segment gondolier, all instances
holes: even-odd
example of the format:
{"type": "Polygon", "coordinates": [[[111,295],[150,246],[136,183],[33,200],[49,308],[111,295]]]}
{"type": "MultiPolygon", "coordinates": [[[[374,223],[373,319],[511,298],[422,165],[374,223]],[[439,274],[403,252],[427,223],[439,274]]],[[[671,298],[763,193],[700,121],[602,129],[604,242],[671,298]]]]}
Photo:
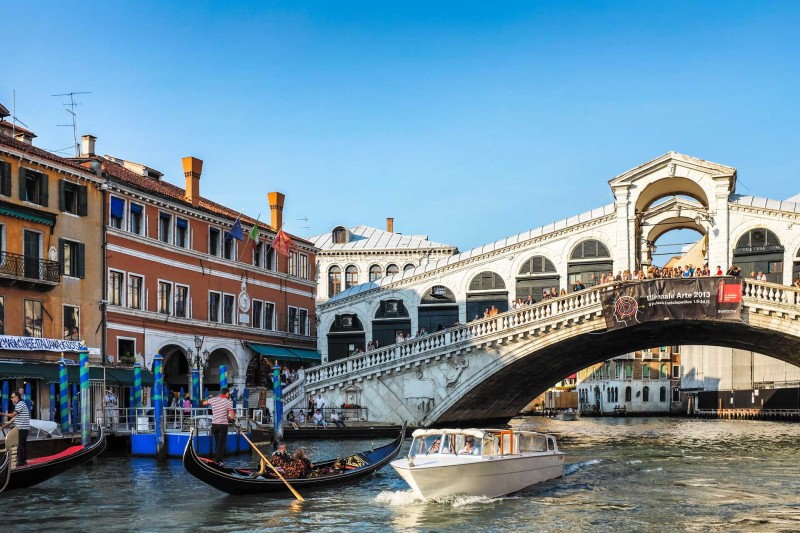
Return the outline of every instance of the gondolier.
{"type": "Polygon", "coordinates": [[[18,429],[19,433],[19,440],[17,452],[17,466],[23,466],[27,464],[27,438],[30,428],[30,414],[28,409],[19,392],[11,392],[11,399],[14,405],[14,411],[2,414],[7,418],[7,422],[1,426],[4,428],[12,425],[18,429]]]}
{"type": "Polygon", "coordinates": [[[229,392],[228,388],[222,388],[219,395],[203,402],[203,406],[210,406],[212,410],[212,433],[215,444],[214,462],[222,464],[226,450],[226,445],[229,421],[234,419],[233,405],[229,397],[229,392]]]}

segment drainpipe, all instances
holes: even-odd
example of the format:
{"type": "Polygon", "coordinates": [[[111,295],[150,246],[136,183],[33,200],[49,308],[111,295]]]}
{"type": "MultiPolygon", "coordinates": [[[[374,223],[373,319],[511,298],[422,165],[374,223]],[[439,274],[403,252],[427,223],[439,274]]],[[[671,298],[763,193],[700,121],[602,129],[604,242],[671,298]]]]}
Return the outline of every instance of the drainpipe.
{"type": "MultiPolygon", "coordinates": [[[[101,275],[102,292],[101,309],[101,344],[101,352],[103,371],[103,398],[105,398],[107,388],[106,377],[107,353],[107,305],[108,301],[107,266],[107,227],[106,223],[107,217],[108,191],[109,185],[107,180],[100,187],[102,195],[102,219],[101,223],[102,233],[102,261],[101,266],[102,270],[101,275]]],[[[105,419],[107,410],[105,404],[102,410],[103,424],[105,427],[107,420],[105,419]]]]}

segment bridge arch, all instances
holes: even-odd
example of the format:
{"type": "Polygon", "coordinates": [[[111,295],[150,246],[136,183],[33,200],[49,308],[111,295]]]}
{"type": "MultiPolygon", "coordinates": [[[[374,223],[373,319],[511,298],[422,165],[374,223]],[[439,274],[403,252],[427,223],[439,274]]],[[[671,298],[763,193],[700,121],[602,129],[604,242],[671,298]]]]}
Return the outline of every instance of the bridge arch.
{"type": "Polygon", "coordinates": [[[541,301],[543,289],[549,291],[553,288],[560,289],[560,276],[555,265],[550,259],[543,255],[533,255],[526,258],[517,268],[515,291],[515,298],[521,298],[525,299],[530,295],[537,301],[541,301]]]}
{"type": "Polygon", "coordinates": [[[777,234],[763,225],[746,230],[735,238],[731,262],[742,269],[742,276],[747,277],[752,272],[762,272],[766,275],[767,281],[775,283],[783,283],[783,272],[786,264],[785,255],[786,250],[777,234]]]}
{"type": "Polygon", "coordinates": [[[505,282],[501,276],[495,272],[486,270],[479,273],[471,278],[466,291],[466,316],[468,321],[474,319],[475,316],[483,317],[485,309],[489,309],[493,306],[497,308],[499,312],[506,312],[509,308],[509,295],[505,282]]]}
{"type": "Polygon", "coordinates": [[[710,195],[699,182],[685,177],[677,177],[664,178],[658,179],[645,186],[638,195],[636,200],[635,207],[637,213],[644,213],[660,199],[671,196],[687,196],[696,200],[706,208],[710,206],[709,199],[710,195]]]}
{"type": "Polygon", "coordinates": [[[364,351],[366,346],[365,340],[366,336],[363,323],[357,313],[343,313],[335,315],[327,333],[328,355],[328,362],[345,358],[351,355],[354,350],[359,350],[364,351]]]}

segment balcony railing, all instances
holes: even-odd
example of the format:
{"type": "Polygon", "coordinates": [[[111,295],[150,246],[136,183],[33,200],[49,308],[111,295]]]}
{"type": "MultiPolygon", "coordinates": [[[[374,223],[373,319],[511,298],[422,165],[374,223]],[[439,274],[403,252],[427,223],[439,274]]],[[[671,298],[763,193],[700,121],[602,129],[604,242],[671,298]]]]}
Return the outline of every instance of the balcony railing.
{"type": "Polygon", "coordinates": [[[59,262],[41,259],[37,257],[26,256],[2,251],[0,254],[0,278],[12,278],[30,282],[35,284],[40,283],[48,285],[54,285],[60,283],[61,277],[60,266],[59,262]]]}

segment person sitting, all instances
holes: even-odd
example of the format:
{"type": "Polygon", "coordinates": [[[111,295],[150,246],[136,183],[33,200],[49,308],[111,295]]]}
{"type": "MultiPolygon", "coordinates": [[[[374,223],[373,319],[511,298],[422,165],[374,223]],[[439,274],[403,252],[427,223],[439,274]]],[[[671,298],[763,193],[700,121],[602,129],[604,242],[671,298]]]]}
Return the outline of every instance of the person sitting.
{"type": "Polygon", "coordinates": [[[324,417],[319,409],[317,409],[315,413],[312,418],[312,419],[315,429],[317,429],[318,425],[322,425],[324,429],[327,429],[327,423],[324,418],[324,417]]]}
{"type": "Polygon", "coordinates": [[[294,457],[294,461],[298,466],[299,474],[297,477],[303,478],[307,477],[313,468],[313,464],[304,452],[302,448],[296,450],[294,457]]]}
{"type": "Polygon", "coordinates": [[[303,426],[301,427],[306,427],[306,417],[304,411],[301,410],[297,418],[297,424],[303,426]]]}
{"type": "Polygon", "coordinates": [[[277,443],[277,450],[272,454],[271,459],[272,464],[277,468],[281,468],[293,460],[291,456],[286,449],[286,444],[282,441],[277,443]]]}
{"type": "Polygon", "coordinates": [[[346,427],[341,416],[338,412],[335,411],[331,413],[331,420],[335,425],[338,429],[338,427],[342,427],[342,428],[346,427]]]}
{"type": "Polygon", "coordinates": [[[286,419],[291,425],[293,429],[298,429],[298,425],[297,425],[294,413],[290,410],[288,414],[287,415],[286,419]]]}
{"type": "Polygon", "coordinates": [[[458,451],[458,455],[470,455],[474,454],[476,450],[474,446],[474,438],[471,436],[467,436],[464,447],[458,451]]]}
{"type": "Polygon", "coordinates": [[[432,445],[427,453],[429,454],[434,453],[439,453],[440,449],[440,439],[436,439],[432,445]]]}

